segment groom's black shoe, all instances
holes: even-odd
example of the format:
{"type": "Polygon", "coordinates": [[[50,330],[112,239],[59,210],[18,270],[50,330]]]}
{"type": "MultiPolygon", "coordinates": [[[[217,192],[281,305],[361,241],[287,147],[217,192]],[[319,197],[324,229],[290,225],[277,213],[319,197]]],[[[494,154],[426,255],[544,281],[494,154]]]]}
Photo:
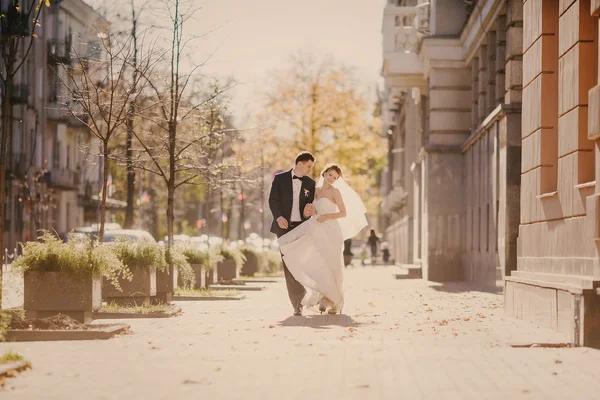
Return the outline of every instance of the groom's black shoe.
{"type": "Polygon", "coordinates": [[[294,311],[293,315],[296,316],[302,316],[302,309],[303,307],[301,306],[299,306],[295,308],[294,311]]]}

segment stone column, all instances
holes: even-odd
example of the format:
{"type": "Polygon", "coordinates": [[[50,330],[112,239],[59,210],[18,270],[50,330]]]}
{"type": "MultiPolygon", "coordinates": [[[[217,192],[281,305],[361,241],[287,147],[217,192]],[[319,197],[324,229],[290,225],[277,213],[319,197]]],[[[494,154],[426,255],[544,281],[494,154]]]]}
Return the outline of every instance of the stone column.
{"type": "Polygon", "coordinates": [[[505,108],[504,114],[499,123],[498,137],[498,250],[499,266],[503,277],[509,275],[512,271],[517,269],[517,242],[519,230],[520,216],[521,153],[521,110],[523,75],[523,2],[519,0],[508,0],[506,17],[498,18],[498,38],[505,36],[505,46],[498,45],[497,61],[503,58],[505,77],[499,77],[501,69],[498,65],[498,80],[505,80],[504,94],[497,97],[504,97],[505,108]],[[502,29],[502,23],[507,25],[502,29]],[[504,47],[504,52],[499,51],[504,47]]]}

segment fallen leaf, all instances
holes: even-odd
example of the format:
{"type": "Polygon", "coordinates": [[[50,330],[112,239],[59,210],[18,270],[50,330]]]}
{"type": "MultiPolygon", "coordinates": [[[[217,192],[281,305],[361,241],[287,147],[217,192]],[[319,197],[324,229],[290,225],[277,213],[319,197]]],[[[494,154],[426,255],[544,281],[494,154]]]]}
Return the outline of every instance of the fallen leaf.
{"type": "Polygon", "coordinates": [[[352,327],[350,327],[349,330],[350,332],[354,332],[358,330],[357,329],[352,327]]]}
{"type": "Polygon", "coordinates": [[[271,328],[271,329],[276,327],[274,326],[276,325],[271,324],[270,326],[269,324],[269,328],[271,328]]]}
{"type": "Polygon", "coordinates": [[[321,354],[318,354],[318,356],[324,356],[327,354],[323,353],[319,353],[321,354]]]}
{"type": "Polygon", "coordinates": [[[359,385],[356,387],[361,388],[368,388],[371,386],[367,384],[363,384],[365,385],[359,385]]]}
{"type": "Polygon", "coordinates": [[[555,364],[561,364],[562,362],[563,361],[557,359],[553,362],[555,362],[555,364]]]}
{"type": "Polygon", "coordinates": [[[375,303],[373,302],[369,302],[369,306],[371,307],[375,307],[375,303]]]}

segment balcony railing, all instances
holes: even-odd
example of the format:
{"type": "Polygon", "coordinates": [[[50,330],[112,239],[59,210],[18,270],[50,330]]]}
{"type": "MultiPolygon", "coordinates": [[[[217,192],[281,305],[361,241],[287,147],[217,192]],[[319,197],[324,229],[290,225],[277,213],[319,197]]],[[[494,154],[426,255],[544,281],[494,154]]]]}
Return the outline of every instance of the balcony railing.
{"type": "Polygon", "coordinates": [[[29,99],[29,85],[23,84],[13,84],[11,90],[11,96],[10,94],[12,104],[27,104],[29,99]]]}
{"type": "Polygon", "coordinates": [[[72,58],[72,40],[70,39],[64,40],[52,39],[48,41],[48,62],[52,64],[71,64],[72,58]]]}
{"type": "Polygon", "coordinates": [[[384,62],[382,74],[386,76],[393,74],[416,74],[422,72],[422,65],[417,54],[419,50],[420,43],[423,36],[419,27],[422,23],[420,16],[421,11],[419,6],[413,7],[400,7],[392,5],[386,5],[384,13],[384,17],[382,30],[383,34],[383,56],[384,62]]]}
{"type": "Polygon", "coordinates": [[[64,168],[53,168],[48,174],[48,182],[52,187],[69,190],[77,188],[79,183],[79,178],[80,174],[70,169],[64,168]]]}

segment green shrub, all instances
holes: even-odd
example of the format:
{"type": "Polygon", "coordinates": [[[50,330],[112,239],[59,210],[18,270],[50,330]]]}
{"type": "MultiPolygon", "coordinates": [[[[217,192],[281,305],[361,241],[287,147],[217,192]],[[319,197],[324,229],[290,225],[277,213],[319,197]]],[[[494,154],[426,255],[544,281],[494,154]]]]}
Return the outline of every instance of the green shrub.
{"type": "Polygon", "coordinates": [[[73,274],[90,274],[96,277],[103,277],[112,283],[114,287],[120,290],[119,277],[131,280],[131,273],[109,246],[95,244],[90,237],[76,237],[70,234],[68,242],[64,242],[48,231],[42,230],[38,241],[22,243],[23,253],[12,265],[22,273],[29,271],[58,271],[73,274]]]}
{"type": "Polygon", "coordinates": [[[152,242],[123,237],[119,237],[113,242],[104,245],[110,247],[123,264],[130,268],[141,267],[155,267],[157,271],[165,271],[167,268],[164,251],[164,247],[156,243],[152,242]]]}
{"type": "Polygon", "coordinates": [[[237,268],[241,268],[246,260],[246,258],[240,248],[233,248],[221,247],[220,253],[224,260],[234,260],[236,264],[237,268]]]}
{"type": "Polygon", "coordinates": [[[187,260],[190,264],[199,264],[203,265],[206,271],[212,270],[214,264],[223,260],[223,257],[220,252],[220,249],[212,248],[208,250],[201,250],[196,247],[189,245],[180,245],[178,247],[185,256],[187,260]]]}
{"type": "Polygon", "coordinates": [[[173,265],[181,276],[182,281],[184,287],[193,287],[195,284],[195,274],[186,256],[183,251],[182,247],[178,246],[174,246],[167,249],[165,253],[165,260],[168,265],[173,265]]]}
{"type": "Polygon", "coordinates": [[[266,259],[266,263],[262,265],[262,269],[258,270],[262,273],[269,274],[273,274],[282,271],[282,262],[281,255],[278,251],[268,250],[264,252],[264,254],[266,259]]]}
{"type": "Polygon", "coordinates": [[[257,258],[258,262],[259,269],[264,267],[263,266],[268,263],[267,255],[266,252],[262,251],[259,250],[254,247],[248,246],[243,246],[241,249],[242,254],[245,256],[246,260],[250,257],[254,256],[255,257],[257,258]]]}

